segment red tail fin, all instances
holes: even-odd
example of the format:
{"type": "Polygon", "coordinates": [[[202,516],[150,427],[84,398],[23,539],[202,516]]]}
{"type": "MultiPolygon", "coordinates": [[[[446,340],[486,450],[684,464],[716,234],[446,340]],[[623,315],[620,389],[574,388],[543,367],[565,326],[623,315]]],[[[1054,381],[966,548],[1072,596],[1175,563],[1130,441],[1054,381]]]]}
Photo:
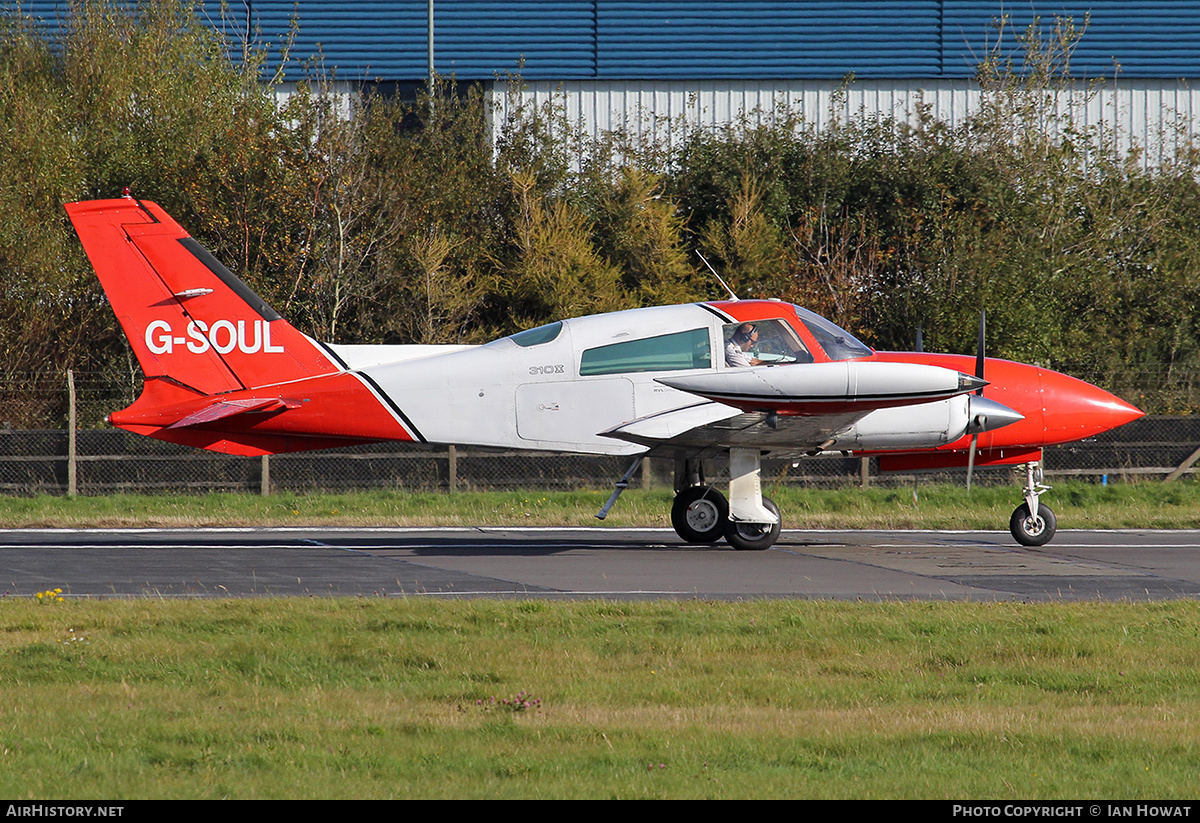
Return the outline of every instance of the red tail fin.
{"type": "Polygon", "coordinates": [[[66,209],[147,378],[164,377],[206,395],[280,383],[341,371],[320,346],[287,323],[155,204],[124,198],[66,204],[66,209]]]}
{"type": "Polygon", "coordinates": [[[242,282],[200,246],[157,205],[127,198],[67,204],[66,209],[147,378],[142,394],[132,406],[109,416],[115,426],[160,439],[233,454],[256,455],[390,439],[412,441],[420,436],[368,379],[339,367],[334,355],[284,321],[242,282]]]}

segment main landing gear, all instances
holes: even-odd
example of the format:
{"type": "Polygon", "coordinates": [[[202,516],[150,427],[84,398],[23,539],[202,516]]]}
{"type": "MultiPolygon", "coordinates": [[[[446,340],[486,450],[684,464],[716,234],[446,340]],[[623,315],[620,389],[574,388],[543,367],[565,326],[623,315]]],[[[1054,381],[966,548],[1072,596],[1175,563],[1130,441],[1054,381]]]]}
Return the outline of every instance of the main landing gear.
{"type": "Polygon", "coordinates": [[[676,494],[671,513],[672,525],[679,536],[688,543],[712,543],[723,538],[736,550],[764,550],[776,543],[781,531],[780,509],[769,499],[762,496],[759,476],[761,455],[756,449],[730,449],[731,480],[729,500],[718,490],[704,483],[701,461],[681,458],[676,464],[676,494]]]}
{"type": "Polygon", "coordinates": [[[1026,483],[1023,491],[1025,502],[1015,509],[1010,519],[1010,532],[1021,545],[1033,547],[1045,545],[1053,538],[1057,527],[1055,514],[1049,507],[1039,501],[1040,495],[1051,488],[1043,483],[1043,471],[1040,461],[1026,464],[1026,483]]]}
{"type": "MultiPolygon", "coordinates": [[[[671,514],[672,525],[682,540],[696,544],[713,543],[723,538],[737,550],[764,550],[774,545],[780,535],[781,521],[779,509],[770,499],[762,496],[759,477],[760,455],[756,449],[730,449],[731,476],[728,499],[718,490],[704,483],[701,460],[681,459],[676,461],[676,493],[671,514]]],[[[1026,479],[1023,491],[1024,502],[1015,509],[1010,519],[1010,530],[1016,542],[1029,547],[1043,546],[1054,537],[1057,527],[1056,516],[1052,509],[1040,501],[1040,496],[1052,487],[1045,484],[1042,466],[1039,460],[1025,465],[1026,479]]]]}

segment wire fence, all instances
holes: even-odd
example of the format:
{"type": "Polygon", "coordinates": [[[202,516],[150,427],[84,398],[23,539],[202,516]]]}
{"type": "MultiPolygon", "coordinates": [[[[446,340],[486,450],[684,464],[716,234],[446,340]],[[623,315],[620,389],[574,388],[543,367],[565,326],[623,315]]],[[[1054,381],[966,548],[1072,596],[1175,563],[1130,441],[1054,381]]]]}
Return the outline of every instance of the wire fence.
{"type": "MultiPolygon", "coordinates": [[[[75,457],[71,459],[66,428],[34,428],[41,421],[66,422],[67,382],[64,375],[0,375],[0,495],[65,494],[73,487],[78,494],[235,491],[257,493],[383,489],[406,491],[536,490],[609,488],[627,470],[629,458],[386,443],[257,458],[233,457],[157,441],[103,426],[105,413],[133,402],[142,384],[134,363],[122,374],[75,373],[77,424],[75,457]]],[[[1152,415],[1097,438],[1045,450],[1045,470],[1051,478],[1077,477],[1099,482],[1157,481],[1194,472],[1190,462],[1200,456],[1200,415],[1152,415]]],[[[802,486],[900,485],[913,482],[913,475],[879,474],[877,461],[822,456],[795,461],[763,459],[763,483],[802,486]]],[[[666,459],[648,459],[632,482],[647,487],[672,487],[673,462],[666,459]]],[[[1005,485],[1014,481],[1014,468],[977,468],[975,482],[1005,485]]],[[[963,471],[922,473],[922,482],[962,482],[963,471]]],[[[720,483],[727,475],[727,462],[714,460],[706,468],[706,478],[720,483]]],[[[1179,386],[1178,374],[1160,385],[1179,386]]]]}
{"type": "MultiPolygon", "coordinates": [[[[262,493],[383,489],[399,491],[546,490],[609,488],[628,468],[629,458],[384,443],[260,458],[234,457],[171,444],[117,430],[78,430],[72,473],[67,430],[18,430],[0,427],[0,494],[19,495],[67,493],[73,473],[78,494],[236,491],[262,493]]],[[[1096,438],[1045,450],[1045,470],[1050,478],[1079,477],[1095,482],[1158,481],[1195,472],[1190,462],[1200,456],[1200,416],[1149,416],[1096,438]]],[[[830,487],[862,485],[899,485],[912,482],[913,475],[878,474],[876,461],[856,458],[817,457],[794,461],[763,459],[763,485],[830,487]]],[[[672,488],[673,462],[665,459],[649,459],[632,482],[649,488],[672,488]]],[[[1013,483],[1013,468],[977,468],[976,483],[1013,483]]],[[[708,478],[719,482],[727,471],[724,461],[712,461],[708,478]]],[[[962,471],[929,473],[932,480],[962,481],[962,471]]]]}

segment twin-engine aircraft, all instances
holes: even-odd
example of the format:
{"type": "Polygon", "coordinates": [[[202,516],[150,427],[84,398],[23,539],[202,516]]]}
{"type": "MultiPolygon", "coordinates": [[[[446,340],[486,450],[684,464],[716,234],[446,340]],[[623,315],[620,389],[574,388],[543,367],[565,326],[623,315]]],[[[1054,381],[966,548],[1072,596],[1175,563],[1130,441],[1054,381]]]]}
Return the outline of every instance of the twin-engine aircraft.
{"type": "Polygon", "coordinates": [[[1138,418],[1143,412],[1090,384],[1039,367],[982,357],[874,351],[828,320],[798,306],[771,300],[732,300],[638,309],[559,321],[480,345],[338,345],[318,343],[288,324],[154,203],[125,198],[66,204],[71,219],[145,375],[144,390],[136,402],[107,418],[117,427],[159,439],[230,454],[263,455],[389,440],[629,456],[635,460],[598,516],[603,519],[645,455],[675,460],[674,529],[690,544],[725,540],[737,550],[767,549],[780,536],[780,511],[760,490],[760,461],[763,456],[794,458],[832,453],[878,456],[881,471],[1025,464],[1024,502],[1012,514],[1010,530],[1022,545],[1044,545],[1056,532],[1055,514],[1042,502],[1042,447],[1090,437],[1138,418]],[[731,474],[727,496],[705,482],[702,460],[727,456],[731,474]]]}

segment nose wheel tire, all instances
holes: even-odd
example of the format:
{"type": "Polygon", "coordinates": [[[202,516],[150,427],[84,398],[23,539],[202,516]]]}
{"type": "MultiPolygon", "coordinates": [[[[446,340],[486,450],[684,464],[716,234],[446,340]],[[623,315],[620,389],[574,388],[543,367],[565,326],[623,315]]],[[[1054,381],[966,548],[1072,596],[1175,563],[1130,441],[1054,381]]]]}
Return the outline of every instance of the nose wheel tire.
{"type": "Polygon", "coordinates": [[[726,520],[724,530],[726,540],[734,548],[740,551],[751,551],[764,550],[772,546],[777,540],[781,532],[781,520],[779,520],[779,509],[769,498],[763,497],[762,502],[764,507],[776,515],[777,520],[776,524],[761,524],[741,522],[726,520]]]}
{"type": "Polygon", "coordinates": [[[725,496],[715,489],[705,486],[694,486],[677,493],[672,508],[671,519],[674,529],[683,540],[690,543],[713,543],[721,538],[728,518],[728,504],[725,496]]]}
{"type": "Polygon", "coordinates": [[[1010,531],[1017,542],[1025,546],[1035,547],[1044,545],[1052,539],[1056,531],[1057,526],[1055,513],[1044,504],[1038,504],[1038,514],[1036,518],[1031,516],[1029,506],[1023,503],[1014,511],[1010,520],[1010,531]]]}

